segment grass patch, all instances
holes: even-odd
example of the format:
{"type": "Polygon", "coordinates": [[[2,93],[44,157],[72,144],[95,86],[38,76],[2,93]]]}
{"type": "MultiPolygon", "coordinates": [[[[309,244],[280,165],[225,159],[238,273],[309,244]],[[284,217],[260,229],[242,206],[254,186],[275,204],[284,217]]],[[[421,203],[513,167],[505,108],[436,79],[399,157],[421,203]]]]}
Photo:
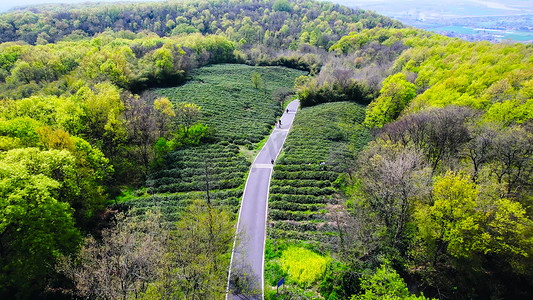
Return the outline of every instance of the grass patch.
{"type": "Polygon", "coordinates": [[[242,156],[249,162],[251,163],[256,155],[257,155],[257,151],[253,150],[251,150],[245,145],[239,145],[239,151],[242,156]]]}
{"type": "Polygon", "coordinates": [[[134,198],[134,191],[132,188],[126,187],[122,190],[122,191],[120,195],[116,197],[115,201],[116,203],[120,203],[128,201],[134,198]]]}

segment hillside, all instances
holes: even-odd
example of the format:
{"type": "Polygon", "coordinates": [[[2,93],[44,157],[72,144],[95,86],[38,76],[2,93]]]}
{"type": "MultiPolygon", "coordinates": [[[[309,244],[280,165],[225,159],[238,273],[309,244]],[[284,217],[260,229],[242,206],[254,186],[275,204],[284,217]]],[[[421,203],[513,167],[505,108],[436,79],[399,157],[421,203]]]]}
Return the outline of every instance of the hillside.
{"type": "Polygon", "coordinates": [[[139,299],[220,298],[224,296],[236,218],[249,165],[289,99],[298,97],[302,105],[275,168],[270,191],[265,273],[265,299],[372,299],[390,297],[405,299],[529,298],[533,293],[533,213],[532,209],[533,135],[533,47],[529,44],[467,42],[415,29],[370,12],[312,0],[202,1],[35,6],[0,15],[0,286],[0,298],[36,299],[43,298],[139,299]],[[282,276],[286,281],[279,295],[273,291],[282,276]]]}
{"type": "Polygon", "coordinates": [[[91,37],[110,28],[114,31],[127,31],[135,33],[146,31],[156,33],[159,37],[195,33],[225,35],[233,41],[238,41],[242,39],[251,44],[262,43],[267,39],[267,44],[287,49],[291,43],[296,42],[303,32],[314,35],[312,44],[328,47],[341,36],[355,30],[363,28],[401,26],[398,22],[374,13],[356,10],[326,2],[300,0],[291,2],[283,1],[256,0],[243,3],[239,1],[178,1],[125,4],[121,3],[77,5],[52,5],[34,6],[0,15],[1,42],[22,40],[30,44],[91,37]]]}

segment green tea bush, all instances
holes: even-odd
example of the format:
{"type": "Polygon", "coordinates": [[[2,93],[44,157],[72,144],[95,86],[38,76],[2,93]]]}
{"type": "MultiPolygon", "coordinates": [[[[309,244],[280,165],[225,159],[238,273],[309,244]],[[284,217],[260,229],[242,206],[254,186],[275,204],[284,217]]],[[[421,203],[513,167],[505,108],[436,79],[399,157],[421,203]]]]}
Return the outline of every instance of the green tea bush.
{"type": "Polygon", "coordinates": [[[314,215],[312,212],[290,211],[274,209],[270,209],[269,212],[269,217],[273,220],[292,220],[297,221],[308,220],[314,217],[314,215]]]}
{"type": "Polygon", "coordinates": [[[272,209],[278,209],[292,211],[316,211],[322,208],[324,208],[324,205],[316,204],[304,204],[294,203],[283,201],[272,201],[269,206],[272,209]]]}
{"type": "Polygon", "coordinates": [[[276,229],[287,231],[296,231],[300,232],[313,231],[317,231],[317,224],[315,223],[303,222],[277,222],[276,225],[276,229]]]}
{"type": "Polygon", "coordinates": [[[270,200],[271,202],[280,201],[284,201],[296,203],[312,204],[319,203],[325,203],[329,202],[327,196],[323,196],[301,195],[279,194],[270,193],[270,200]]]}
{"type": "Polygon", "coordinates": [[[176,220],[183,208],[196,199],[206,199],[206,164],[209,181],[210,197],[212,202],[227,206],[232,212],[237,212],[243,192],[244,180],[250,164],[240,153],[237,145],[226,143],[217,143],[184,149],[168,153],[164,158],[161,169],[150,174],[146,184],[146,193],[151,196],[142,196],[128,201],[127,205],[142,208],[159,207],[168,220],[176,220]]]}

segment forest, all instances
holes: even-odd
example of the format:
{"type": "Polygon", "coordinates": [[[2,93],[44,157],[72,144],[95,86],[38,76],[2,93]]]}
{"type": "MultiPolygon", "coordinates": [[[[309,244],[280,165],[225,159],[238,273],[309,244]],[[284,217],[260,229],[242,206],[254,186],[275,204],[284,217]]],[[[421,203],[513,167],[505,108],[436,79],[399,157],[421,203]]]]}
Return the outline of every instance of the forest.
{"type": "MultiPolygon", "coordinates": [[[[533,44],[469,42],[409,27],[376,13],[315,0],[192,0],[160,2],[30,6],[0,14],[0,299],[222,299],[226,293],[230,258],[243,188],[250,165],[290,99],[300,99],[301,106],[276,165],[270,188],[265,263],[265,299],[529,299],[533,293],[533,190],[533,44]],[[277,293],[275,284],[284,276],[286,285],[277,293]]],[[[257,291],[239,291],[253,297],[257,291]]]]}

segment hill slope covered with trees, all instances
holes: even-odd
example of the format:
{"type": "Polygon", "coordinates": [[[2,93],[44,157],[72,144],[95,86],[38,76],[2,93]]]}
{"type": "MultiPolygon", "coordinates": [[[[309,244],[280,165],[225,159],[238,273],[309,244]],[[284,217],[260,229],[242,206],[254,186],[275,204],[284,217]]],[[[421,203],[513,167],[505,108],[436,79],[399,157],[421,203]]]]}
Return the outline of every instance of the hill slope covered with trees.
{"type": "MultiPolygon", "coordinates": [[[[380,263],[392,264],[407,280],[414,280],[425,293],[439,297],[492,297],[527,298],[531,293],[531,260],[532,232],[531,207],[532,137],[531,118],[533,98],[531,92],[533,47],[525,44],[493,44],[486,42],[473,43],[444,37],[413,29],[375,29],[346,35],[329,49],[341,57],[337,62],[327,62],[317,76],[299,79],[295,84],[304,106],[350,98],[357,101],[362,98],[350,96],[350,90],[360,90],[361,82],[369,83],[369,77],[358,81],[362,73],[367,73],[376,63],[386,66],[380,90],[367,109],[364,124],[373,131],[374,138],[363,151],[347,151],[344,156],[357,157],[352,165],[355,175],[347,181],[348,219],[338,227],[350,243],[343,259],[351,269],[356,270],[380,263]]],[[[334,275],[341,282],[354,275],[341,266],[334,275]]]]}

